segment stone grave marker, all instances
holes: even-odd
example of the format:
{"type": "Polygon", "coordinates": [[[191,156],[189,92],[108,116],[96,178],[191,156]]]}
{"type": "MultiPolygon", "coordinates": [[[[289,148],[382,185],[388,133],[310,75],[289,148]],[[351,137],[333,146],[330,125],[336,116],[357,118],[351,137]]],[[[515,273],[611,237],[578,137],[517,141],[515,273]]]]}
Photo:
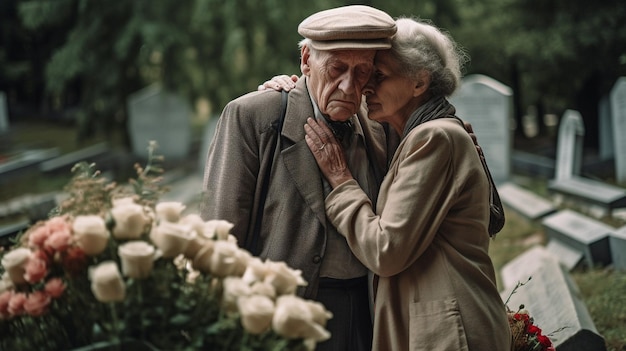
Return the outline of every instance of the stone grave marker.
{"type": "Polygon", "coordinates": [[[557,150],[555,178],[550,181],[548,187],[551,192],[557,194],[556,201],[561,203],[574,201],[576,205],[585,205],[586,212],[593,213],[597,217],[610,215],[612,210],[626,205],[626,190],[616,186],[580,176],[582,161],[583,140],[585,131],[580,112],[568,109],[564,114],[560,125],[557,143],[557,150]]]}
{"type": "Polygon", "coordinates": [[[148,156],[148,145],[151,140],[155,140],[158,145],[157,153],[164,156],[166,161],[183,159],[188,156],[191,143],[191,127],[190,122],[192,114],[191,105],[182,98],[171,92],[166,91],[157,85],[152,85],[132,94],[129,100],[129,128],[133,153],[144,158],[148,156]]]}
{"type": "Polygon", "coordinates": [[[612,121],[613,136],[616,180],[621,183],[626,182],[626,77],[620,77],[613,87],[610,94],[612,121]]]}
{"type": "Polygon", "coordinates": [[[623,226],[611,234],[609,239],[610,247],[613,263],[614,268],[620,270],[626,270],[626,226],[623,226]]]}
{"type": "Polygon", "coordinates": [[[579,175],[582,164],[582,153],[585,130],[581,115],[578,111],[570,110],[566,110],[563,116],[559,127],[557,143],[557,150],[555,176],[556,180],[568,179],[575,175],[579,175]]]}
{"type": "Polygon", "coordinates": [[[6,95],[4,92],[0,92],[0,134],[2,134],[8,131],[9,127],[8,109],[7,106],[6,95]]]}
{"type": "Polygon", "coordinates": [[[555,206],[548,200],[511,182],[506,182],[498,186],[498,192],[502,202],[510,208],[527,218],[532,220],[536,220],[556,211],[555,206]]]}
{"type": "MultiPolygon", "coordinates": [[[[597,265],[607,265],[612,262],[609,244],[609,235],[613,232],[613,228],[599,221],[568,209],[566,209],[545,217],[542,221],[542,225],[550,241],[555,240],[575,251],[582,253],[585,265],[588,267],[594,267],[597,265]]],[[[562,261],[569,269],[573,269],[572,262],[568,262],[562,261]]],[[[564,255],[558,255],[559,259],[563,260],[564,255]]]]}
{"type": "Polygon", "coordinates": [[[541,246],[535,246],[511,261],[502,268],[503,276],[507,276],[504,290],[501,294],[503,301],[509,298],[507,306],[515,312],[522,303],[534,319],[534,323],[542,330],[544,335],[555,333],[550,337],[557,351],[563,351],[585,350],[590,351],[606,351],[605,340],[598,332],[586,306],[580,297],[580,291],[569,273],[550,252],[541,246]],[[530,276],[531,280],[511,294],[517,282],[525,283],[530,276]]]}
{"type": "Polygon", "coordinates": [[[495,182],[500,183],[509,180],[511,165],[511,140],[510,123],[512,116],[512,90],[507,86],[489,77],[477,74],[467,76],[463,81],[460,88],[450,99],[451,103],[456,107],[456,115],[462,119],[471,123],[479,144],[482,148],[489,167],[495,182]]]}

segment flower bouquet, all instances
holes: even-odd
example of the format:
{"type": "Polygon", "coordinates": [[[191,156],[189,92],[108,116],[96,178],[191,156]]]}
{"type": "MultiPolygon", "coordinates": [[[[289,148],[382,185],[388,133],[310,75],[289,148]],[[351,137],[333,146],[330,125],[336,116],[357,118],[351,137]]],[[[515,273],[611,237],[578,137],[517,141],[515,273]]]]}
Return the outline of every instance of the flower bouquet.
{"type": "MultiPolygon", "coordinates": [[[[512,311],[507,307],[508,320],[513,340],[513,351],[556,351],[549,336],[543,334],[542,330],[534,323],[534,319],[530,315],[522,303],[517,311],[512,311]]],[[[532,278],[530,278],[524,283],[518,282],[512,291],[505,303],[508,303],[511,295],[515,293],[518,288],[526,284],[532,278]]]]}
{"type": "Polygon", "coordinates": [[[65,189],[69,196],[51,214],[49,219],[35,224],[15,239],[14,245],[0,253],[0,350],[118,350],[131,343],[133,349],[160,350],[309,350],[330,336],[324,325],[332,315],[319,303],[299,298],[295,294],[297,287],[305,284],[300,271],[292,269],[283,262],[264,261],[239,248],[230,231],[232,224],[221,220],[204,221],[196,214],[184,214],[185,206],[176,202],[159,202],[159,197],[167,190],[160,184],[162,169],[157,165],[161,158],[155,154],[156,144],[150,142],[148,163],[145,168],[136,165],[137,177],[124,186],[102,179],[92,164],[80,163],[73,168],[74,176],[65,189]]]}

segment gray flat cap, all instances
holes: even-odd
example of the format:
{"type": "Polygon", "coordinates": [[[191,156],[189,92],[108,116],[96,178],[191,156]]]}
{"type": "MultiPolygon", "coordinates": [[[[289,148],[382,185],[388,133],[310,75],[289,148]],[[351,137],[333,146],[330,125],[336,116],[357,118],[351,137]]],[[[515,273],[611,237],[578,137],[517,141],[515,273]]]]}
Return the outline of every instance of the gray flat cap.
{"type": "Polygon", "coordinates": [[[382,11],[365,5],[350,5],[317,12],[301,22],[298,28],[298,33],[312,41],[311,46],[318,50],[335,50],[372,49],[377,50],[391,48],[390,39],[396,32],[397,28],[394,19],[382,11]]]}

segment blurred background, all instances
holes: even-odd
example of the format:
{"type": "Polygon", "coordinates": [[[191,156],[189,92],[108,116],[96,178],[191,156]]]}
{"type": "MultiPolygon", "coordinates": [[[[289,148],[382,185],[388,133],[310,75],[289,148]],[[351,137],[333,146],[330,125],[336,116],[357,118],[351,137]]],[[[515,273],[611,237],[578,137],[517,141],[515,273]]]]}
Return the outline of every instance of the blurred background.
{"type": "MultiPolygon", "coordinates": [[[[163,150],[170,161],[196,160],[204,155],[206,124],[215,120],[228,101],[257,88],[259,84],[277,74],[300,73],[297,27],[300,21],[316,11],[349,4],[365,4],[387,11],[392,17],[417,16],[430,20],[450,33],[472,57],[464,73],[485,75],[511,88],[511,148],[554,157],[556,130],[560,116],[568,109],[579,111],[584,121],[584,148],[586,156],[600,153],[599,114],[615,81],[626,73],[626,5],[620,0],[589,1],[511,0],[335,1],[164,0],[102,1],[74,0],[2,0],[0,4],[0,109],[5,111],[4,122],[0,121],[0,164],[27,150],[57,148],[52,153],[56,156],[98,144],[87,155],[98,155],[103,148],[141,157],[147,143],[132,136],[132,129],[161,128],[161,133],[169,133],[168,148],[178,144],[178,150],[163,150]],[[156,116],[164,108],[149,100],[172,102],[165,105],[171,114],[189,113],[190,118],[165,123],[156,116]],[[134,108],[156,115],[134,122],[128,119],[134,108]],[[189,131],[175,132],[179,123],[190,124],[189,131]]],[[[0,200],[25,192],[23,188],[3,186],[0,200]]],[[[611,170],[597,173],[613,182],[611,170]]]]}

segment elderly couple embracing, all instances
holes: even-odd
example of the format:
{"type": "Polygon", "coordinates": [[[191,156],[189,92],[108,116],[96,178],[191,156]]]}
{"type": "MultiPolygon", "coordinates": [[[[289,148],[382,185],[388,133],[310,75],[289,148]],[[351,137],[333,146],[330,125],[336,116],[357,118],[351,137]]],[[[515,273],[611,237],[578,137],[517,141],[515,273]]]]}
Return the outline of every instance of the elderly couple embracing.
{"type": "Polygon", "coordinates": [[[241,245],[266,259],[280,261],[300,270],[309,284],[298,291],[299,295],[322,302],[334,315],[327,326],[332,338],[318,345],[318,350],[504,350],[511,350],[511,336],[505,308],[497,290],[494,266],[488,254],[490,235],[488,230],[491,183],[481,163],[481,153],[469,126],[455,117],[455,108],[446,100],[460,84],[461,69],[466,57],[449,35],[424,20],[408,18],[393,19],[383,11],[355,4],[314,13],[299,24],[302,76],[278,76],[256,91],[231,101],[224,109],[207,155],[202,212],[204,219],[226,219],[234,224],[232,231],[241,245]],[[289,91],[283,104],[279,90],[289,91]]]}

